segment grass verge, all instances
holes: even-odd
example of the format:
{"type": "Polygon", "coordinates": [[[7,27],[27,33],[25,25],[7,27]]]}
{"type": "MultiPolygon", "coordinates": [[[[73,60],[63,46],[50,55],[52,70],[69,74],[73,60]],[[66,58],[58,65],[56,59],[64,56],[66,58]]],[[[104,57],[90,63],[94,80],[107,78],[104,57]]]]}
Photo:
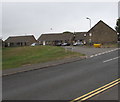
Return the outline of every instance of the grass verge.
{"type": "Polygon", "coordinates": [[[63,48],[62,47],[50,46],[36,46],[34,47],[29,46],[25,47],[19,47],[5,48],[1,49],[3,50],[2,53],[2,68],[3,70],[6,69],[19,67],[23,66],[28,65],[39,63],[43,63],[45,62],[57,60],[67,58],[80,56],[84,56],[84,54],[77,53],[75,52],[67,51],[63,48]]]}

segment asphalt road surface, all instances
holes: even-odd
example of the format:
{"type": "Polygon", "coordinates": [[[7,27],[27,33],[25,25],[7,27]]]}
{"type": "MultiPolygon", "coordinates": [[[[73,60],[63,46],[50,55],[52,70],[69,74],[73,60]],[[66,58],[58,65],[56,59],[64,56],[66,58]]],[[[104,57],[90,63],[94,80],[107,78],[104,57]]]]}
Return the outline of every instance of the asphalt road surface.
{"type": "MultiPolygon", "coordinates": [[[[3,77],[3,100],[72,100],[91,91],[96,89],[118,78],[118,51],[114,51],[109,53],[97,56],[80,61],[70,63],[56,66],[47,68],[45,69],[41,69],[17,74],[6,76],[3,77]]],[[[116,101],[118,98],[117,96],[116,101]]]]}
{"type": "Polygon", "coordinates": [[[119,98],[118,93],[119,86],[117,85],[113,87],[108,90],[105,91],[100,94],[97,95],[91,98],[90,100],[104,100],[102,99],[107,100],[118,100],[118,96],[119,98]]]}

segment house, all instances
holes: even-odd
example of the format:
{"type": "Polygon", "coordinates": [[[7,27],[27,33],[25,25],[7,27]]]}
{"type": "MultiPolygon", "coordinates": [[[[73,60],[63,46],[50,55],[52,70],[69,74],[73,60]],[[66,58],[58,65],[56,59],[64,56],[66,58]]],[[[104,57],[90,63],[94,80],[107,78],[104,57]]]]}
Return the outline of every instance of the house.
{"type": "Polygon", "coordinates": [[[0,40],[0,47],[5,47],[5,44],[3,40],[1,38],[0,40]]]}
{"type": "Polygon", "coordinates": [[[62,32],[64,33],[59,33],[47,34],[43,34],[38,38],[39,44],[46,45],[56,45],[58,43],[64,43],[64,42],[68,43],[72,43],[73,39],[73,33],[69,32],[62,32]]]}
{"type": "Polygon", "coordinates": [[[55,43],[60,42],[62,42],[61,39],[62,41],[61,37],[61,33],[56,33],[54,34],[42,34],[38,39],[39,44],[46,45],[55,45],[55,43]]]}
{"type": "Polygon", "coordinates": [[[80,43],[81,42],[85,44],[86,44],[86,40],[87,32],[74,32],[74,42],[80,43]]]}
{"type": "Polygon", "coordinates": [[[48,34],[43,34],[39,37],[38,41],[40,41],[38,42],[44,45],[56,45],[56,43],[61,42],[61,43],[66,42],[72,44],[76,42],[81,42],[85,44],[102,43],[100,44],[111,43],[117,43],[118,39],[118,37],[117,32],[101,20],[97,23],[97,24],[92,27],[88,32],[73,32],[75,33],[67,32],[60,33],[48,34]]]}
{"type": "Polygon", "coordinates": [[[117,32],[105,23],[101,20],[87,32],[86,41],[88,43],[104,43],[102,44],[107,43],[116,43],[118,39],[117,32]]]}
{"type": "Polygon", "coordinates": [[[5,41],[5,46],[8,47],[21,46],[28,46],[32,44],[32,43],[36,43],[37,41],[33,35],[28,35],[26,36],[14,36],[8,37],[5,41]]]}
{"type": "Polygon", "coordinates": [[[82,42],[87,44],[100,43],[104,44],[107,43],[117,43],[118,37],[117,32],[101,20],[97,23],[97,24],[92,27],[88,32],[75,32],[74,37],[75,35],[74,41],[77,42],[82,42]]]}

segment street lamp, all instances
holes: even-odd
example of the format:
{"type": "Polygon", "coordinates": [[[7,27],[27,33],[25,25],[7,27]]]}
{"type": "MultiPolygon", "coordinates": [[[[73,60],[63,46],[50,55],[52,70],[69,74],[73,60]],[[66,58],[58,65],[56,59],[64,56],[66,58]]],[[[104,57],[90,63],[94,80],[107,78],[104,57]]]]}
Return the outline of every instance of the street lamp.
{"type": "Polygon", "coordinates": [[[88,19],[89,19],[90,23],[90,30],[91,28],[91,19],[87,17],[85,18],[88,19]]]}
{"type": "MultiPolygon", "coordinates": [[[[89,33],[90,39],[89,40],[90,46],[92,42],[92,41],[91,37],[92,39],[92,33],[89,33]]],[[[90,30],[91,28],[91,19],[87,17],[85,18],[88,19],[90,22],[90,30]]]]}

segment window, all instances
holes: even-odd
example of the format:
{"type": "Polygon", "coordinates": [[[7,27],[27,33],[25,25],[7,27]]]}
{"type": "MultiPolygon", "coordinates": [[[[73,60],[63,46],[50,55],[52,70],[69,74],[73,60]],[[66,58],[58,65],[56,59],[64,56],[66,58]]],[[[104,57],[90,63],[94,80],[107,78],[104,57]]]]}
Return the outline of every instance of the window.
{"type": "Polygon", "coordinates": [[[92,36],[92,33],[89,33],[89,36],[92,36]]]}
{"type": "Polygon", "coordinates": [[[86,37],[86,34],[84,34],[84,37],[86,37]]]}

